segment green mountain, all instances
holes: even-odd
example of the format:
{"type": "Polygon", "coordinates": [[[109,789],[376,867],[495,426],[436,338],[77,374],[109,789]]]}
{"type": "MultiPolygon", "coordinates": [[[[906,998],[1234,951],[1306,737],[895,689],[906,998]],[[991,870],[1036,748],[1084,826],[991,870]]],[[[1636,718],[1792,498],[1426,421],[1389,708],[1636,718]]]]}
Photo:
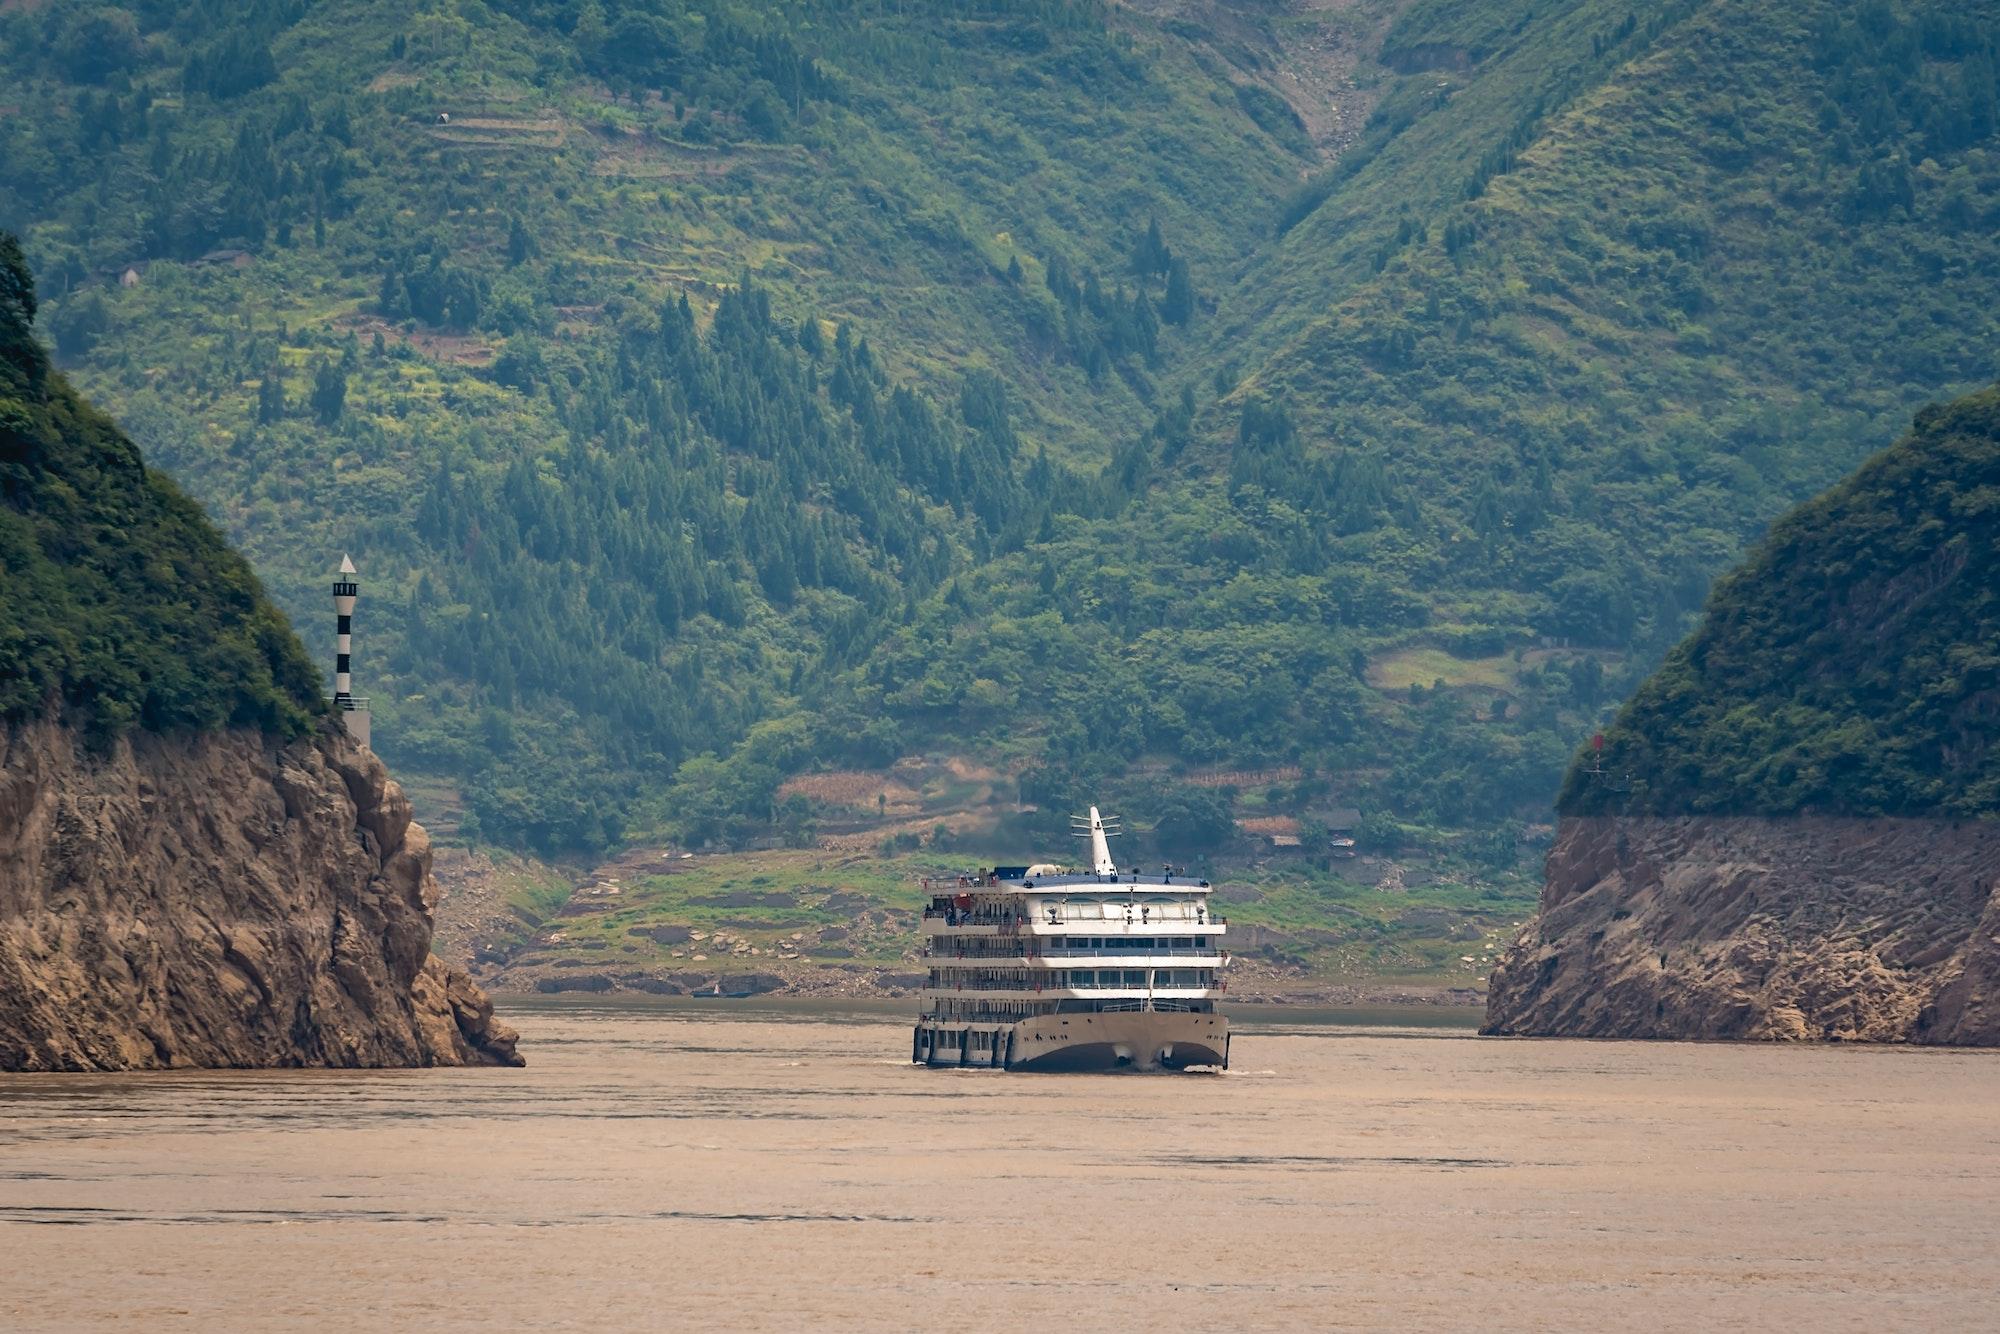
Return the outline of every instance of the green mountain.
{"type": "Polygon", "coordinates": [[[247,565],[173,482],[145,466],[133,444],[53,371],[33,333],[38,300],[16,238],[0,232],[0,570],[0,721],[36,716],[52,705],[99,740],[134,726],[156,731],[244,726],[298,736],[323,709],[316,671],[247,565]]]}
{"type": "Polygon", "coordinates": [[[1098,791],[1152,822],[1229,833],[1228,789],[1166,780],[1190,766],[1237,775],[1236,815],[1358,804],[1376,842],[1450,843],[1505,871],[1523,815],[1544,810],[1574,744],[1687,628],[1713,576],[1778,512],[1842,474],[1919,403],[1993,378],[2000,289],[1993,4],[1386,0],[1349,7],[983,0],[975,5],[285,1],[233,6],[51,4],[0,13],[0,211],[42,274],[57,353],[244,546],[294,617],[321,617],[328,555],[353,548],[365,569],[358,653],[387,757],[460,792],[482,837],[557,850],[667,827],[689,838],[802,837],[816,810],[778,788],[797,771],[975,751],[1045,811],[1098,791]]]}
{"type": "Polygon", "coordinates": [[[1550,791],[1586,722],[1682,634],[1716,570],[1775,514],[1839,476],[1932,393],[1991,379],[2000,347],[1994,27],[1956,7],[1716,4],[1662,8],[1643,21],[1614,6],[1411,5],[1387,34],[1381,61],[1402,70],[1359,143],[1301,193],[1206,328],[1223,398],[1118,459],[1134,497],[1115,517],[1073,525],[958,582],[967,610],[940,596],[850,678],[857,710],[881,700],[919,732],[987,723],[995,742],[1025,715],[1051,720],[1050,773],[1030,794],[1069,805],[1132,754],[1168,754],[1225,765],[1294,758],[1380,811],[1452,829],[1503,821],[1550,791]]]}
{"type": "Polygon", "coordinates": [[[1911,432],[1832,490],[1785,515],[1738,569],[1716,583],[1699,630],[1675,649],[1605,731],[1602,753],[1573,765],[1561,796],[1564,813],[1940,815],[1990,817],[2000,814],[2000,519],[2000,387],[1919,413],[1911,432]]]}
{"type": "MultiPolygon", "coordinates": [[[[305,625],[323,610],[318,574],[331,550],[354,549],[365,567],[360,660],[381,710],[380,745],[398,764],[460,781],[480,828],[553,849],[615,840],[632,811],[649,820],[681,763],[732,746],[759,720],[797,717],[802,696],[949,575],[1030,538],[1049,515],[1102,509],[1095,453],[1144,404],[1235,249],[1296,169],[1303,140],[1200,50],[1087,5],[632,8],[266,4],[205,9],[64,7],[0,16],[15,114],[0,118],[5,198],[52,290],[54,341],[149,448],[212,504],[305,625]]],[[[768,765],[718,798],[736,820],[769,817],[768,765]]],[[[819,749],[789,726],[759,748],[795,766],[819,749]]]]}

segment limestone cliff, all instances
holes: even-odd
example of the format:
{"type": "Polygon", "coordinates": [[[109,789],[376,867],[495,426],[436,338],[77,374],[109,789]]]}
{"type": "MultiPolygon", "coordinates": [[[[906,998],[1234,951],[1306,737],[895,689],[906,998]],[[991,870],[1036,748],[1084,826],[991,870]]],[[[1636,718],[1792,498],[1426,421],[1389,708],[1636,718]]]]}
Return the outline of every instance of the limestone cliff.
{"type": "Polygon", "coordinates": [[[2000,822],[1826,817],[1567,817],[1549,858],[1539,914],[1524,930],[1490,980],[1487,1033],[1639,1038],[1828,1039],[2000,1046],[2000,822]]]}
{"type": "Polygon", "coordinates": [[[49,718],[0,724],[0,1070],[101,1070],[176,1067],[518,1065],[514,1033],[494,1020],[489,1002],[467,977],[431,956],[433,883],[429,839],[378,759],[337,732],[283,741],[255,729],[186,734],[130,733],[92,754],[69,727],[49,718]]]}

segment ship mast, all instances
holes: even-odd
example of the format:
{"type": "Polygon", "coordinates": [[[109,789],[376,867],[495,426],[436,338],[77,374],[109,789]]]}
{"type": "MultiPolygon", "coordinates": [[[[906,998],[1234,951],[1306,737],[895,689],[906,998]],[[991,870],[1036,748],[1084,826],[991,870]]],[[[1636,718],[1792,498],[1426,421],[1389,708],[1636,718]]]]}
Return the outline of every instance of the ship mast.
{"type": "Polygon", "coordinates": [[[1079,837],[1087,836],[1091,839],[1092,873],[1101,876],[1116,875],[1116,866],[1108,850],[1108,837],[1122,833],[1118,817],[1102,817],[1097,807],[1091,806],[1087,823],[1082,817],[1072,816],[1072,833],[1079,837]]]}

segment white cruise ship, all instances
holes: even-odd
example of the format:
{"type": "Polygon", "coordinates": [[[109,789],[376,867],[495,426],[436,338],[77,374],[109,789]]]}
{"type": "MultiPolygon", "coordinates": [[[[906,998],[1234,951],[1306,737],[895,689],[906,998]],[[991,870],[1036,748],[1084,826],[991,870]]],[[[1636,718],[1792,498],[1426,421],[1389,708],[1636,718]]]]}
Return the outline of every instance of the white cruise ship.
{"type": "Polygon", "coordinates": [[[1228,957],[1221,947],[1227,921],[1209,912],[1207,881],[1116,868],[1107,846],[1117,824],[1092,807],[1087,822],[1077,816],[1077,833],[1089,837],[1093,860],[1088,873],[1047,865],[995,868],[951,879],[925,881],[932,896],[923,916],[928,977],[913,1040],[913,1061],[920,1064],[1042,1071],[1227,1069],[1229,1024],[1213,1007],[1228,957]]]}

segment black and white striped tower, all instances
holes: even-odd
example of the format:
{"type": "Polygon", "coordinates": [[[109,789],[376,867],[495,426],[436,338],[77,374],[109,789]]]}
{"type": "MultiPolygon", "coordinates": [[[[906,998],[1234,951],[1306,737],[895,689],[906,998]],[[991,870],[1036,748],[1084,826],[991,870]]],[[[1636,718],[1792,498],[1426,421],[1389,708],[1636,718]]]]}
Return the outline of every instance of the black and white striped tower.
{"type": "Polygon", "coordinates": [[[357,571],[349,556],[344,554],[333,585],[333,593],[337,615],[336,660],[334,704],[351,736],[364,747],[370,744],[371,721],[367,699],[354,697],[351,686],[352,619],[358,592],[357,571]]]}

